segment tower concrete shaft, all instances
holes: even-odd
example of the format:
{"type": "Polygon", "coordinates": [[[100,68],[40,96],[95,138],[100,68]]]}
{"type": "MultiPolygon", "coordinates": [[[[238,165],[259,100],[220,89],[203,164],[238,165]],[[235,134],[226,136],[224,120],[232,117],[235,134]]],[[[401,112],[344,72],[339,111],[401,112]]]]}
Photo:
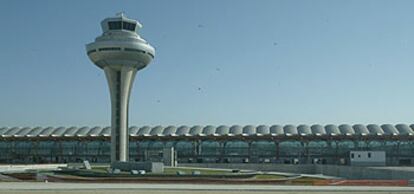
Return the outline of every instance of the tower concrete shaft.
{"type": "Polygon", "coordinates": [[[137,32],[143,27],[138,21],[127,18],[123,13],[116,16],[104,19],[101,23],[103,33],[92,42],[86,45],[86,52],[91,61],[97,66],[104,70],[108,83],[110,91],[111,105],[111,164],[118,162],[125,162],[129,160],[129,142],[128,119],[128,111],[130,94],[135,76],[138,71],[146,67],[152,60],[155,56],[155,49],[142,38],[137,32]]]}
{"type": "Polygon", "coordinates": [[[119,69],[115,69],[109,66],[105,66],[104,70],[108,83],[110,91],[111,105],[111,163],[118,161],[129,161],[129,143],[128,120],[128,113],[129,101],[130,95],[137,69],[133,67],[129,66],[123,66],[119,69]]]}

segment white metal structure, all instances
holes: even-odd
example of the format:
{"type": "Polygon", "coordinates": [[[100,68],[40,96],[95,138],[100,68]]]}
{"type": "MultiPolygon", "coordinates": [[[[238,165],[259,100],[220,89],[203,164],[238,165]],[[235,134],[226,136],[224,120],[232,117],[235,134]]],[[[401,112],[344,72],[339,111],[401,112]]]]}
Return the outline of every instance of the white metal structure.
{"type": "Polygon", "coordinates": [[[87,54],[93,63],[104,70],[109,85],[111,100],[111,107],[112,113],[111,118],[111,162],[120,161],[128,161],[129,136],[128,129],[128,107],[130,94],[135,76],[137,71],[147,66],[155,56],[155,49],[139,36],[138,31],[142,26],[138,21],[127,18],[121,13],[115,17],[107,18],[101,22],[103,34],[95,39],[95,41],[86,45],[87,54]]]}

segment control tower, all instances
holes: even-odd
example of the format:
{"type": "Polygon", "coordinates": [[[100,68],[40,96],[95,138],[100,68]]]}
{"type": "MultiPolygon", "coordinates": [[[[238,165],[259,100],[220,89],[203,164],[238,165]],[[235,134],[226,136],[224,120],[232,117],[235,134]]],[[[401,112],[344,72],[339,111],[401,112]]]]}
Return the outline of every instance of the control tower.
{"type": "Polygon", "coordinates": [[[138,21],[127,18],[122,12],[114,17],[104,19],[101,23],[103,34],[97,37],[95,41],[86,45],[87,54],[90,59],[95,65],[104,70],[109,86],[111,102],[111,163],[119,161],[124,162],[129,160],[129,144],[128,117],[129,99],[134,79],[137,72],[145,67],[151,62],[155,55],[155,49],[139,36],[139,30],[143,27],[138,21]]]}

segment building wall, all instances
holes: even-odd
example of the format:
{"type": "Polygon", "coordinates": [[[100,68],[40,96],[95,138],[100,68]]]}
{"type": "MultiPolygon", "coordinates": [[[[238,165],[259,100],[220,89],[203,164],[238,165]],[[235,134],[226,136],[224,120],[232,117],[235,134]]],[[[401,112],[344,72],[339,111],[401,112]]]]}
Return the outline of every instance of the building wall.
{"type": "Polygon", "coordinates": [[[350,155],[349,160],[350,158],[350,164],[353,166],[385,166],[386,162],[386,155],[385,151],[350,151],[350,155]]]}

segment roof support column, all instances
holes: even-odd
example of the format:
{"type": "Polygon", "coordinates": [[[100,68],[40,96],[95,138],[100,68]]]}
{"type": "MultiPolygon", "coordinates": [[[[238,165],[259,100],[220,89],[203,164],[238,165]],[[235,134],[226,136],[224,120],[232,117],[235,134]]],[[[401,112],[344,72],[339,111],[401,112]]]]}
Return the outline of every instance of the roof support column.
{"type": "MultiPolygon", "coordinates": [[[[38,148],[39,150],[38,141],[36,140],[32,142],[32,152],[33,150],[32,154],[34,158],[34,162],[37,163],[41,162],[39,160],[38,162],[39,154],[38,156],[39,151],[38,148]]],[[[13,143],[13,148],[15,145],[15,143],[13,143]]]]}
{"type": "Polygon", "coordinates": [[[197,161],[200,156],[201,158],[201,151],[202,153],[201,147],[202,141],[200,140],[197,140],[193,141],[193,156],[197,161]]]}
{"type": "Polygon", "coordinates": [[[8,163],[12,163],[11,159],[12,160],[14,157],[15,159],[15,151],[16,145],[16,141],[11,141],[11,146],[12,144],[11,148],[11,152],[10,150],[9,155],[7,162],[8,160],[8,163]]]}
{"type": "MultiPolygon", "coordinates": [[[[329,156],[324,156],[324,158],[321,158],[321,164],[325,164],[328,163],[329,160],[335,160],[336,156],[338,151],[336,147],[333,154],[335,156],[333,156],[330,154],[334,151],[330,152],[329,156]],[[329,157],[331,158],[328,158],[329,157]]],[[[327,142],[328,151],[329,150],[333,150],[332,141],[333,141],[332,139],[328,139],[327,142]]]]}
{"type": "Polygon", "coordinates": [[[338,164],[336,165],[340,164],[339,159],[339,145],[338,147],[339,143],[336,139],[335,141],[335,160],[334,164],[338,164]]]}
{"type": "Polygon", "coordinates": [[[63,145],[62,141],[57,141],[58,147],[57,155],[58,159],[57,163],[63,162],[62,161],[63,155],[63,145]]]}
{"type": "Polygon", "coordinates": [[[85,160],[86,158],[86,160],[93,161],[93,154],[89,154],[91,153],[89,149],[89,140],[85,140],[87,141],[83,142],[84,146],[83,151],[84,156],[85,156],[87,157],[83,159],[85,160]]]}
{"type": "Polygon", "coordinates": [[[224,161],[225,152],[226,142],[224,140],[220,140],[219,142],[219,146],[220,152],[219,160],[222,164],[224,161]]]}
{"type": "Polygon", "coordinates": [[[304,157],[304,162],[302,163],[307,164],[310,162],[309,147],[309,142],[307,141],[303,142],[302,145],[304,150],[303,159],[304,157]]]}
{"type": "Polygon", "coordinates": [[[280,146],[278,141],[273,142],[275,143],[276,155],[275,156],[277,161],[279,161],[280,157],[280,146]]]}
{"type": "Polygon", "coordinates": [[[100,140],[99,143],[99,147],[98,145],[97,152],[98,158],[102,158],[100,157],[105,154],[103,152],[102,150],[102,146],[103,148],[105,144],[105,141],[104,140],[100,140]]]}
{"type": "Polygon", "coordinates": [[[371,141],[370,141],[366,139],[364,142],[365,144],[365,150],[369,150],[371,141]]]}
{"type": "Polygon", "coordinates": [[[360,148],[357,140],[355,140],[353,141],[354,147],[354,149],[359,150],[360,150],[360,148]]]}
{"type": "Polygon", "coordinates": [[[397,142],[397,151],[396,149],[397,154],[396,152],[397,155],[396,160],[397,158],[397,163],[399,166],[400,160],[400,145],[401,143],[399,139],[397,142]]]}
{"type": "MultiPolygon", "coordinates": [[[[50,151],[49,154],[50,160],[48,160],[52,163],[57,163],[58,161],[57,162],[58,158],[58,154],[55,153],[58,153],[58,142],[52,141],[53,145],[50,149],[49,147],[50,151]]],[[[47,140],[50,141],[52,140],[47,140]]]]}
{"type": "Polygon", "coordinates": [[[141,161],[140,152],[141,148],[140,147],[140,141],[136,140],[135,142],[136,146],[136,158],[134,158],[138,161],[141,161]]]}
{"type": "Polygon", "coordinates": [[[197,154],[198,156],[197,151],[198,141],[196,140],[194,140],[190,143],[192,143],[192,158],[197,158],[197,154]]]}
{"type": "Polygon", "coordinates": [[[148,145],[148,148],[144,150],[143,155],[143,161],[147,161],[148,159],[148,152],[149,148],[148,150],[149,146],[148,145]]]}
{"type": "Polygon", "coordinates": [[[197,155],[201,156],[202,154],[202,140],[198,140],[197,143],[197,155]]]}
{"type": "Polygon", "coordinates": [[[254,158],[252,150],[252,145],[253,141],[251,140],[249,140],[248,143],[248,158],[249,162],[248,160],[249,163],[252,162],[253,157],[254,158]]]}
{"type": "Polygon", "coordinates": [[[175,151],[178,143],[178,140],[173,140],[172,142],[172,146],[174,149],[175,151]]]}
{"type": "Polygon", "coordinates": [[[79,158],[82,147],[82,142],[81,142],[77,140],[73,141],[76,142],[75,149],[75,162],[78,162],[78,158],[79,158]]]}
{"type": "MultiPolygon", "coordinates": [[[[31,157],[31,162],[35,162],[35,157],[37,154],[36,155],[34,148],[35,150],[35,141],[31,141],[30,143],[31,145],[29,149],[29,154],[31,157]]],[[[9,156],[10,156],[10,152],[9,151],[9,156]]],[[[11,157],[7,157],[10,158],[11,158],[11,157]]]]}

